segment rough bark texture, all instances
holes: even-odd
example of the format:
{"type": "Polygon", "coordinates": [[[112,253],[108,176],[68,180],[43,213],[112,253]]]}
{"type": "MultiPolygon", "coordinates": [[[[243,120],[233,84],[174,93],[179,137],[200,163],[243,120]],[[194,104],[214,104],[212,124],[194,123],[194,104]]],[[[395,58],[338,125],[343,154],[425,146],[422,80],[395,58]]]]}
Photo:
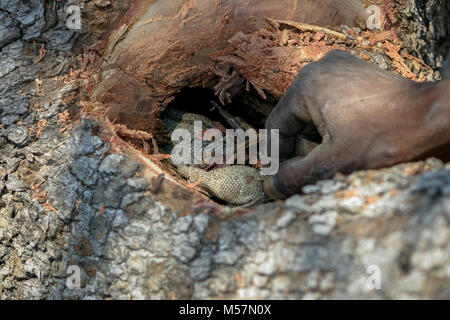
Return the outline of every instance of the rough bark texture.
{"type": "MultiPolygon", "coordinates": [[[[93,118],[85,117],[78,103],[86,97],[80,85],[84,79],[69,81],[74,75],[53,79],[53,75],[62,65],[61,74],[67,74],[70,65],[78,67],[79,56],[67,56],[64,51],[72,47],[81,36],[57,23],[56,15],[63,15],[62,8],[69,1],[53,2],[53,7],[46,7],[42,1],[8,0],[0,3],[0,25],[9,32],[0,34],[0,114],[2,126],[0,132],[0,299],[34,298],[113,298],[117,299],[134,298],[305,298],[448,298],[450,293],[449,268],[450,167],[432,159],[420,163],[406,164],[383,170],[357,173],[305,187],[305,195],[294,196],[286,201],[260,206],[250,212],[238,213],[199,204],[179,210],[165,196],[193,201],[193,194],[181,188],[169,187],[165,179],[159,189],[156,177],[149,164],[110,137],[109,129],[93,118]],[[80,289],[69,289],[66,285],[68,266],[79,266],[83,272],[80,289]],[[381,290],[368,290],[368,266],[377,265],[381,272],[381,290]],[[48,52],[40,62],[34,62],[39,55],[39,47],[32,44],[33,39],[45,42],[48,52]]],[[[429,27],[442,21],[437,14],[424,29],[412,29],[416,38],[435,43],[440,30],[429,27]]],[[[108,14],[119,16],[120,11],[110,6],[109,1],[86,1],[93,17],[108,14]]],[[[404,15],[412,21],[425,16],[425,10],[443,1],[421,1],[404,15]]],[[[434,55],[421,40],[411,41],[411,49],[433,61],[439,61],[439,54],[434,55]]],[[[160,11],[166,8],[158,0],[160,11]]]]}
{"type": "MultiPolygon", "coordinates": [[[[450,75],[450,41],[449,37],[447,37],[446,46],[446,51],[447,53],[446,58],[444,61],[443,66],[441,70],[443,77],[449,77],[450,75]]],[[[447,2],[447,7],[448,17],[450,17],[450,4],[448,3],[447,2]]],[[[450,31],[450,19],[447,19],[447,31],[450,31]]]]}
{"type": "Polygon", "coordinates": [[[448,49],[448,36],[450,28],[449,21],[449,5],[447,0],[426,1],[407,1],[395,0],[399,4],[400,12],[400,21],[399,32],[407,47],[412,49],[417,57],[421,57],[425,62],[433,68],[437,69],[441,68],[448,49]]]}

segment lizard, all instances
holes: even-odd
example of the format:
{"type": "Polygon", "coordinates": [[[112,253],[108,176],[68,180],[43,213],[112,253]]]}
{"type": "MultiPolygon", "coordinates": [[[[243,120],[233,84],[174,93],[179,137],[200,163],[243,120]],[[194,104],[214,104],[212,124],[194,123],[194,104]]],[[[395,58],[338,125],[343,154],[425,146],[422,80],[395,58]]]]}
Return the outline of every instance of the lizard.
{"type": "MultiPolygon", "coordinates": [[[[192,165],[180,165],[176,167],[178,173],[182,176],[187,179],[188,183],[197,185],[201,191],[211,197],[219,199],[232,206],[245,207],[249,207],[261,202],[266,198],[263,189],[263,179],[258,169],[249,166],[239,165],[233,165],[222,167],[208,171],[192,165]]],[[[218,127],[213,121],[206,117],[198,114],[190,113],[185,113],[181,115],[177,112],[172,112],[172,118],[167,130],[172,131],[180,128],[188,130],[192,133],[192,139],[199,139],[193,135],[193,125],[194,121],[202,121],[203,127],[210,128],[218,127]],[[173,121],[178,122],[177,126],[173,121]]],[[[193,150],[191,155],[193,158],[193,150]]],[[[203,142],[207,144],[210,142],[203,142]]]]}
{"type": "Polygon", "coordinates": [[[249,166],[237,165],[229,166],[209,171],[204,170],[193,166],[183,165],[177,168],[178,172],[187,179],[189,183],[194,183],[198,181],[198,186],[208,195],[219,199],[231,205],[243,207],[249,207],[259,202],[264,200],[265,196],[263,189],[263,180],[258,170],[249,166]]]}

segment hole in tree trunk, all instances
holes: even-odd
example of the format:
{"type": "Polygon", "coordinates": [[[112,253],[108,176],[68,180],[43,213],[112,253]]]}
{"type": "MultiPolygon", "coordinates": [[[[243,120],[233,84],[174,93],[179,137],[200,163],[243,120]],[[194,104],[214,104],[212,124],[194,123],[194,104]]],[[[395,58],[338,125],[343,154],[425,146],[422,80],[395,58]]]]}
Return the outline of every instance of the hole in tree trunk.
{"type": "MultiPolygon", "coordinates": [[[[186,88],[176,95],[174,99],[162,114],[163,119],[168,116],[171,110],[179,110],[185,112],[200,114],[205,116],[214,121],[218,121],[228,128],[231,128],[220,114],[218,110],[214,108],[211,101],[219,103],[212,89],[196,87],[194,88],[186,88]]],[[[241,93],[236,96],[233,102],[222,107],[232,115],[241,118],[247,123],[256,129],[260,129],[264,128],[264,124],[267,117],[278,101],[275,97],[269,96],[266,101],[260,97],[255,91],[241,93]]]]}
{"type": "MultiPolygon", "coordinates": [[[[170,141],[170,136],[173,131],[182,120],[183,115],[188,114],[192,114],[205,117],[213,123],[204,124],[203,130],[210,128],[209,124],[222,131],[229,129],[237,129],[232,125],[236,123],[245,131],[249,128],[253,128],[256,130],[264,128],[265,121],[268,115],[278,101],[273,97],[269,97],[265,100],[260,97],[255,91],[243,92],[235,96],[232,103],[222,106],[217,99],[212,89],[197,87],[192,88],[185,88],[175,95],[175,98],[161,114],[161,120],[164,122],[169,138],[159,139],[158,145],[163,149],[164,153],[170,154],[174,145],[170,141]],[[226,115],[220,112],[219,109],[225,110],[226,115]]],[[[168,172],[186,182],[188,182],[182,175],[178,173],[177,169],[170,160],[163,160],[168,172]]],[[[205,164],[197,166],[208,172],[214,170],[223,168],[227,165],[216,164],[210,165],[205,164]]],[[[213,195],[207,194],[214,201],[222,205],[228,205],[228,203],[218,198],[213,195]]],[[[246,166],[255,168],[258,166],[252,165],[247,162],[246,166]]],[[[248,155],[248,149],[245,154],[248,155]]],[[[200,187],[198,191],[202,191],[200,187]]]]}

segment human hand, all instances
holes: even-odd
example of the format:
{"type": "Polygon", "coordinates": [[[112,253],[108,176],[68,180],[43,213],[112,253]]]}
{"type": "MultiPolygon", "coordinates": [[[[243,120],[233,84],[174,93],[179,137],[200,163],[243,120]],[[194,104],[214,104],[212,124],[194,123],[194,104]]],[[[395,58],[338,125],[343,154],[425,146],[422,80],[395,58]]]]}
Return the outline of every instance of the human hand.
{"type": "Polygon", "coordinates": [[[301,191],[303,186],[314,183],[321,179],[331,178],[336,172],[347,174],[360,169],[373,169],[389,166],[397,163],[416,160],[433,155],[449,156],[450,126],[450,85],[449,81],[420,84],[379,68],[343,51],[332,51],[319,62],[311,63],[303,69],[269,116],[266,122],[266,129],[280,129],[280,169],[276,175],[268,178],[264,183],[264,191],[272,198],[285,198],[301,191]],[[314,126],[322,138],[322,142],[306,155],[299,152],[298,144],[303,141],[301,134],[314,126]]]}

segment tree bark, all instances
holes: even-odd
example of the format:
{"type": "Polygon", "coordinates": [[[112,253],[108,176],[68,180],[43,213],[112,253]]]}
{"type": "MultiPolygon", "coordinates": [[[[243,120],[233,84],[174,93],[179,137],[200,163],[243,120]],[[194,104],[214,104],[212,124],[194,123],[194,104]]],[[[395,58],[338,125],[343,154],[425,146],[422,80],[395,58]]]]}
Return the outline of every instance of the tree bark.
{"type": "MultiPolygon", "coordinates": [[[[304,299],[348,298],[352,299],[449,298],[449,266],[450,166],[433,159],[324,181],[304,189],[305,193],[280,202],[266,204],[246,212],[237,212],[211,203],[176,184],[170,176],[162,177],[158,165],[118,139],[105,123],[86,113],[86,109],[96,105],[83,86],[91,84],[92,78],[102,80],[92,93],[97,99],[115,106],[117,112],[151,113],[154,106],[162,109],[176,91],[185,86],[211,86],[219,80],[209,73],[209,53],[226,48],[228,39],[238,31],[250,33],[266,26],[265,16],[320,24],[352,24],[347,15],[339,15],[343,7],[313,7],[313,3],[336,4],[312,0],[309,7],[292,6],[295,1],[245,1],[250,5],[244,10],[232,1],[133,1],[130,11],[123,11],[128,1],[70,1],[78,5],[85,4],[83,16],[89,16],[82,34],[64,27],[66,1],[31,1],[12,0],[0,2],[0,25],[8,34],[0,33],[0,278],[0,299],[100,299],[239,298],[304,299]],[[95,78],[86,61],[87,55],[95,56],[94,49],[82,49],[99,36],[109,34],[102,59],[103,79],[95,78]],[[379,290],[373,275],[381,275],[379,290]],[[122,19],[113,29],[114,17],[122,19]],[[198,43],[208,43],[207,47],[197,48],[198,43]],[[81,282],[74,281],[79,272],[81,282]],[[210,24],[198,24],[199,19],[210,24]]],[[[400,15],[400,27],[410,20],[407,49],[439,69],[442,23],[445,19],[444,0],[418,0],[400,15]]]]}

